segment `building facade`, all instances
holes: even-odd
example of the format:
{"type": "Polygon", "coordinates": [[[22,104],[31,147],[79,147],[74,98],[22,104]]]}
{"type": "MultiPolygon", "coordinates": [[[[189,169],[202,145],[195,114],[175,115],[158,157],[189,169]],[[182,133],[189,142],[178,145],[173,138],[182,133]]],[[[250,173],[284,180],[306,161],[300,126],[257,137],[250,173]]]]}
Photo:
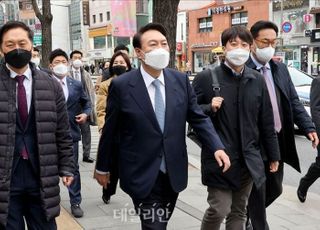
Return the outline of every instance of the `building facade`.
{"type": "Polygon", "coordinates": [[[265,1],[247,0],[249,1],[217,1],[200,9],[192,10],[188,12],[188,25],[189,23],[188,32],[188,41],[187,62],[191,63],[192,71],[196,73],[202,71],[206,66],[210,65],[212,53],[212,50],[220,46],[220,37],[223,30],[232,26],[236,26],[240,25],[245,26],[249,29],[257,20],[269,20],[269,1],[265,1]],[[226,4],[222,3],[226,2],[226,4]]]}

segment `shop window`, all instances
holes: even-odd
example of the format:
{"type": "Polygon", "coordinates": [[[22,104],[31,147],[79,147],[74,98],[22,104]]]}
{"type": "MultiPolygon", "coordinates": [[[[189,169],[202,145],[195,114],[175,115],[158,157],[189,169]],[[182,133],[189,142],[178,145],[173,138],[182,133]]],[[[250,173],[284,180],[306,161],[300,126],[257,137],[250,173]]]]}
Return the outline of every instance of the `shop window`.
{"type": "Polygon", "coordinates": [[[211,32],[212,30],[212,17],[208,17],[204,18],[201,18],[198,20],[199,24],[199,31],[200,33],[207,32],[211,32]]]}
{"type": "Polygon", "coordinates": [[[93,15],[93,23],[96,23],[96,15],[93,15]]]}
{"type": "Polygon", "coordinates": [[[241,13],[236,13],[231,15],[231,25],[234,26],[239,26],[239,25],[243,26],[247,26],[248,22],[248,13],[246,12],[239,12],[241,13]]]}
{"type": "Polygon", "coordinates": [[[94,37],[94,49],[102,49],[106,47],[106,37],[104,36],[96,36],[98,37],[94,37]]]}

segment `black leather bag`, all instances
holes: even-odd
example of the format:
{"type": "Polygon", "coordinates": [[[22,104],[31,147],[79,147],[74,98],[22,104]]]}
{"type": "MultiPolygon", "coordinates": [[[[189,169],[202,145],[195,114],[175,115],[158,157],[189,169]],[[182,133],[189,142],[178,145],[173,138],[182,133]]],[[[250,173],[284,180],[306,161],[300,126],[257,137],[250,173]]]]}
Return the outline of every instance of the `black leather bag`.
{"type": "MultiPolygon", "coordinates": [[[[212,88],[214,92],[215,97],[220,96],[220,86],[218,80],[216,71],[217,67],[213,69],[210,69],[210,73],[212,80],[212,88]]],[[[189,138],[196,144],[197,144],[201,149],[202,145],[197,133],[195,131],[190,124],[188,124],[187,133],[187,137],[189,138]]]]}

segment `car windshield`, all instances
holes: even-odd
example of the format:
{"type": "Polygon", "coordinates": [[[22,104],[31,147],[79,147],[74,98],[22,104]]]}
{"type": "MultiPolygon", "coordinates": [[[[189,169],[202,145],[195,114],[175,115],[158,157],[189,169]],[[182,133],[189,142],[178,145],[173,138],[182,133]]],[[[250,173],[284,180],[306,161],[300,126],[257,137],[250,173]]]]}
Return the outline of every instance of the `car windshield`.
{"type": "Polygon", "coordinates": [[[288,69],[293,83],[295,87],[310,85],[311,85],[313,78],[306,74],[294,68],[290,67],[288,69]]]}

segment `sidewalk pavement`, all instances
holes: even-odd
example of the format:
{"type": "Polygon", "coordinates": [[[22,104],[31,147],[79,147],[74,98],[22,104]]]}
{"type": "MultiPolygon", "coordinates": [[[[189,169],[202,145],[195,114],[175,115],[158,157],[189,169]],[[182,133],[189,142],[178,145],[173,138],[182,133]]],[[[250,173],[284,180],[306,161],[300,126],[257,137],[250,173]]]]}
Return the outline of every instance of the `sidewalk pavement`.
{"type": "MultiPolygon", "coordinates": [[[[62,210],[61,215],[57,218],[58,230],[75,230],[79,229],[94,230],[92,229],[106,230],[110,229],[115,230],[136,230],[140,229],[139,217],[135,216],[133,206],[130,197],[119,188],[116,195],[112,196],[110,204],[104,204],[101,198],[102,194],[102,189],[92,177],[93,174],[94,164],[90,164],[80,161],[80,169],[82,189],[82,201],[81,206],[84,211],[84,216],[75,220],[70,213],[69,195],[66,188],[61,184],[62,210]]],[[[320,196],[313,193],[308,193],[307,201],[303,204],[298,201],[295,187],[284,185],[283,193],[267,210],[268,221],[271,230],[320,230],[320,217],[319,213],[320,203],[320,196]]],[[[204,212],[208,206],[206,201],[207,197],[206,187],[202,185],[199,167],[199,162],[191,156],[189,159],[189,175],[188,186],[186,190],[180,193],[175,210],[168,224],[168,229],[173,230],[199,230],[204,212]]],[[[92,156],[95,157],[98,140],[98,135],[95,127],[92,128],[92,156]]],[[[82,159],[81,152],[78,159],[82,159]]],[[[225,229],[223,225],[221,229],[225,229]]]]}

